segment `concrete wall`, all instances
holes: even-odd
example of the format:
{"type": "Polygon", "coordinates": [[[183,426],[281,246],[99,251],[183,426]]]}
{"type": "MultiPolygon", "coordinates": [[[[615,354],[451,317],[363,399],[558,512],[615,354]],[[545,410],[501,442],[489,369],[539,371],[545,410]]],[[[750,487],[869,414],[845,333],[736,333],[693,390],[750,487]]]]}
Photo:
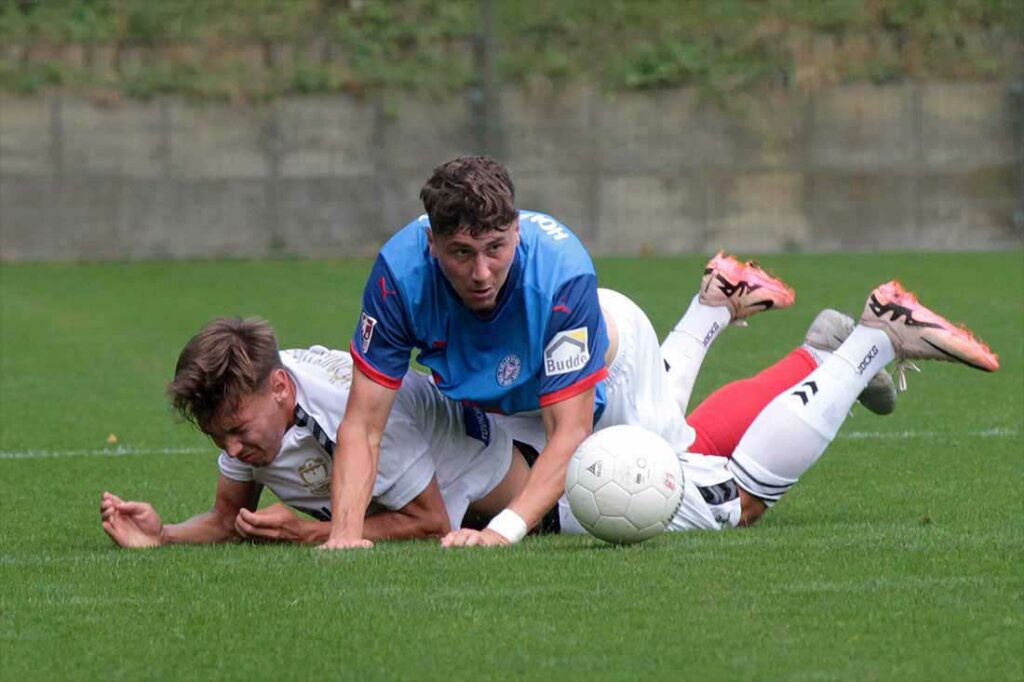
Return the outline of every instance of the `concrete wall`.
{"type": "MultiPolygon", "coordinates": [[[[1024,183],[1021,96],[1005,84],[947,84],[880,87],[852,86],[734,99],[721,107],[688,90],[608,95],[588,88],[547,91],[506,90],[501,97],[500,143],[516,182],[521,207],[549,211],[573,227],[597,253],[673,253],[727,248],[746,252],[791,249],[995,249],[1021,245],[1024,183]]],[[[389,234],[421,211],[417,190],[434,165],[458,154],[475,151],[468,103],[391,93],[370,100],[345,97],[291,99],[264,106],[194,105],[181,100],[95,102],[65,95],[30,98],[0,97],[0,257],[4,260],[159,258],[285,255],[332,257],[373,253],[389,234]]]]}

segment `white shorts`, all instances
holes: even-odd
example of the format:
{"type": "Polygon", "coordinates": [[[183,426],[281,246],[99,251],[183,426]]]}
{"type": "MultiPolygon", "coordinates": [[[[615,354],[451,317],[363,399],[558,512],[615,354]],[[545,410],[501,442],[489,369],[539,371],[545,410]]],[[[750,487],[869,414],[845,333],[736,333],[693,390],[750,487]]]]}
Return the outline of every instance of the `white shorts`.
{"type": "Polygon", "coordinates": [[[382,458],[385,448],[391,447],[398,457],[412,463],[403,476],[421,492],[429,482],[431,476],[435,476],[453,529],[459,528],[469,506],[494,490],[508,474],[512,460],[512,437],[492,416],[476,408],[468,407],[444,397],[428,377],[411,372],[406,375],[393,412],[397,417],[389,420],[382,445],[382,458]]]}
{"type": "Polygon", "coordinates": [[[637,425],[658,434],[671,444],[678,454],[685,453],[695,439],[695,433],[689,425],[673,396],[656,332],[646,315],[633,301],[618,292],[599,288],[599,302],[606,316],[611,318],[618,330],[619,343],[616,355],[608,369],[606,407],[594,431],[615,425],[626,424],[637,425]]]}
{"type": "MultiPolygon", "coordinates": [[[[606,382],[606,403],[603,413],[594,427],[595,431],[615,425],[628,424],[641,426],[664,437],[679,454],[684,453],[695,440],[695,435],[673,397],[656,333],[645,313],[631,300],[618,292],[606,289],[598,289],[600,305],[606,317],[613,321],[618,331],[619,342],[617,352],[609,367],[606,382]]],[[[498,421],[510,431],[515,440],[528,444],[539,452],[546,443],[546,435],[540,413],[499,416],[498,421]]]]}
{"type": "Polygon", "coordinates": [[[680,456],[684,482],[682,501],[679,508],[667,527],[668,531],[709,530],[719,530],[737,527],[741,517],[741,505],[738,486],[727,466],[729,460],[724,457],[686,453],[680,456]]]}
{"type": "Polygon", "coordinates": [[[452,529],[458,529],[469,507],[493,491],[507,477],[512,461],[512,438],[503,428],[492,421],[491,443],[485,445],[460,433],[452,445],[457,449],[436,453],[435,465],[439,488],[447,511],[452,529]]]}
{"type": "MultiPolygon", "coordinates": [[[[607,406],[595,430],[618,424],[633,424],[641,426],[660,435],[673,446],[680,460],[684,482],[683,500],[667,529],[673,531],[703,529],[716,530],[736,526],[740,519],[740,504],[736,484],[726,466],[727,458],[693,454],[686,452],[695,440],[695,432],[688,424],[673,395],[656,333],[645,313],[626,296],[611,290],[599,289],[600,304],[606,315],[612,318],[619,331],[619,349],[609,369],[607,406]]],[[[578,524],[574,518],[568,525],[578,524]]]]}

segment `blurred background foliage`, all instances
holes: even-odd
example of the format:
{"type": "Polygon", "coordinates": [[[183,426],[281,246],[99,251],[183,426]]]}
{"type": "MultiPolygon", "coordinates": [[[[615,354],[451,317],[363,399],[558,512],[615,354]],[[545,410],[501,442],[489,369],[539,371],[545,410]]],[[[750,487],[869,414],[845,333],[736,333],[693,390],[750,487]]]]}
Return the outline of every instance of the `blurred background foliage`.
{"type": "Polygon", "coordinates": [[[696,86],[718,93],[765,88],[814,88],[838,83],[968,79],[987,80],[1019,76],[1024,5],[1020,0],[557,0],[490,0],[492,31],[481,18],[486,0],[0,0],[0,90],[23,93],[59,86],[141,98],[170,92],[203,99],[261,100],[291,93],[361,92],[394,87],[444,95],[472,86],[478,78],[477,60],[484,45],[493,46],[500,82],[546,86],[585,81],[609,90],[696,86]]]}

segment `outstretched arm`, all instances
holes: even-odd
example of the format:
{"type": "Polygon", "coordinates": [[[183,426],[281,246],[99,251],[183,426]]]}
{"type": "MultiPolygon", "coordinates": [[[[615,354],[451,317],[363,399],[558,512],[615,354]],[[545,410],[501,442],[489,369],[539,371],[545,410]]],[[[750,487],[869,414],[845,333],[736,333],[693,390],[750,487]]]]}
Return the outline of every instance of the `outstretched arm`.
{"type": "Polygon", "coordinates": [[[234,529],[234,520],[241,508],[256,508],[259,487],[254,482],[238,482],[221,475],[218,482],[214,507],[208,512],[197,515],[181,523],[164,525],[152,505],[138,501],[126,501],[111,493],[105,491],[101,497],[100,512],[104,531],[118,546],[131,548],[154,547],[169,544],[209,544],[232,541],[239,539],[234,529]]]}

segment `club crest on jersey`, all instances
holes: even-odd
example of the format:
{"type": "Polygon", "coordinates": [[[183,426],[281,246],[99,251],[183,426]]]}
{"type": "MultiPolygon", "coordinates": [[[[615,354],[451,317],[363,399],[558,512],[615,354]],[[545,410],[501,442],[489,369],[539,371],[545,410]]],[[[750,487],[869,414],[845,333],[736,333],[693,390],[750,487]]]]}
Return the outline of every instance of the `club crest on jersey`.
{"type": "Polygon", "coordinates": [[[298,467],[298,472],[304,485],[311,494],[320,495],[328,494],[330,490],[331,478],[330,471],[325,460],[319,457],[314,457],[306,460],[303,464],[298,467]]]}
{"type": "Polygon", "coordinates": [[[545,375],[554,376],[570,373],[581,369],[586,366],[590,359],[588,343],[588,331],[586,327],[562,331],[554,336],[545,349],[544,356],[545,375]]]}
{"type": "Polygon", "coordinates": [[[513,353],[505,356],[499,363],[496,372],[496,380],[499,385],[505,387],[512,385],[520,375],[522,367],[522,360],[518,355],[513,353]]]}
{"type": "Polygon", "coordinates": [[[374,330],[377,324],[377,320],[367,314],[364,310],[361,314],[359,330],[360,330],[361,351],[364,355],[368,351],[374,330]]]}

